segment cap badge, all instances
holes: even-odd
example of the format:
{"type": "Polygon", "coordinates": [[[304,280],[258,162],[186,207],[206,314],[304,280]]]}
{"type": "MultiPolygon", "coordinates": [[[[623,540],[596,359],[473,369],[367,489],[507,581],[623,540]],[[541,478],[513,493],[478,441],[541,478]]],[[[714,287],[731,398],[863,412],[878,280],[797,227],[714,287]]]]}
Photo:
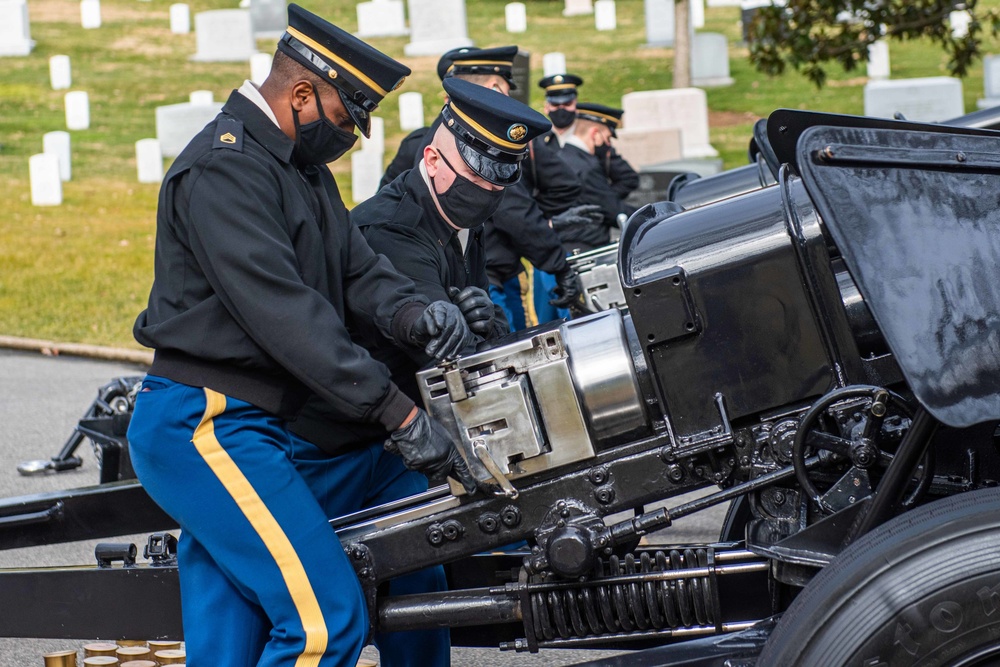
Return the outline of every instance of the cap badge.
{"type": "Polygon", "coordinates": [[[227,144],[236,144],[236,138],[232,133],[227,132],[220,137],[220,141],[227,144]]]}
{"type": "Polygon", "coordinates": [[[558,84],[559,84],[563,83],[564,79],[562,75],[558,75],[554,77],[554,82],[558,84]]]}
{"type": "Polygon", "coordinates": [[[527,134],[527,127],[522,124],[514,124],[507,130],[507,137],[511,140],[516,142],[522,140],[527,134]]]}

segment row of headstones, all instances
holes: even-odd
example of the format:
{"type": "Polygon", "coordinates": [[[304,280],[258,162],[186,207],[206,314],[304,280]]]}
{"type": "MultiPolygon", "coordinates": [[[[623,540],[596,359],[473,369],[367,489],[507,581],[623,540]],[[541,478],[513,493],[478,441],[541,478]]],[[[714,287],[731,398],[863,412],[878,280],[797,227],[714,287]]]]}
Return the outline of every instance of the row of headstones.
{"type": "MultiPolygon", "coordinates": [[[[215,61],[235,47],[236,55],[224,59],[239,60],[247,58],[256,51],[254,39],[258,37],[269,37],[279,34],[285,29],[286,0],[251,0],[249,10],[218,10],[200,13],[195,16],[196,28],[198,35],[198,51],[194,60],[215,61]]],[[[0,0],[0,56],[29,56],[34,44],[30,36],[30,24],[26,0],[0,0]]],[[[99,29],[102,25],[101,0],[80,0],[81,26],[85,29],[99,29]]],[[[175,4],[170,7],[170,23],[172,32],[182,34],[190,32],[190,10],[186,4],[175,4]]]]}
{"type": "MultiPolygon", "coordinates": [[[[159,183],[163,177],[163,157],[176,157],[193,136],[217,115],[222,105],[214,101],[212,91],[191,92],[188,102],[156,107],[156,138],[141,139],[135,143],[138,182],[143,183],[159,183]]],[[[43,135],[43,152],[29,158],[32,203],[38,206],[62,204],[62,183],[71,180],[71,145],[69,132],[57,131],[43,135]]],[[[89,94],[85,91],[70,91],[63,97],[67,130],[85,130],[90,128],[89,94]]],[[[71,84],[71,64],[68,56],[58,55],[50,57],[50,82],[54,90],[69,88],[71,84]]],[[[270,71],[271,58],[270,54],[256,54],[251,60],[251,80],[258,84],[262,83],[270,71]]]]}

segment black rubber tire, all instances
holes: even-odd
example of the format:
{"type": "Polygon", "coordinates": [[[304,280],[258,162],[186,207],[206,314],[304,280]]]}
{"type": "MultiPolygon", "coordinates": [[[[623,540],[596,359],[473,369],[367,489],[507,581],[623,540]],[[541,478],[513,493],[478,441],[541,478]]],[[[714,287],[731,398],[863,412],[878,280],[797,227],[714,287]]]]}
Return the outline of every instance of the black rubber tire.
{"type": "Polygon", "coordinates": [[[988,489],[954,496],[917,508],[879,527],[857,541],[812,580],[784,614],[756,663],[761,667],[899,667],[980,666],[1000,664],[1000,489],[988,489]]]}

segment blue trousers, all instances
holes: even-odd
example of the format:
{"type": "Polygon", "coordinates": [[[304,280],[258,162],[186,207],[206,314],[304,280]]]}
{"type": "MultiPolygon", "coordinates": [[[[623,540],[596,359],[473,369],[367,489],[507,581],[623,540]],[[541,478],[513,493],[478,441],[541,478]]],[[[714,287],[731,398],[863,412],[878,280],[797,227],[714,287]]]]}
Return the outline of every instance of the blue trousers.
{"type": "Polygon", "coordinates": [[[552,292],[558,284],[554,275],[534,269],[533,303],[538,323],[542,324],[559,318],[570,319],[570,312],[568,308],[557,308],[549,304],[549,300],[555,297],[552,292]]]}
{"type": "Polygon", "coordinates": [[[491,284],[489,288],[489,294],[493,303],[501,307],[504,312],[512,331],[518,331],[526,328],[526,320],[524,308],[521,296],[519,276],[517,274],[503,283],[502,287],[497,287],[491,284]]]}
{"type": "MultiPolygon", "coordinates": [[[[363,647],[368,619],[361,588],[328,519],[337,480],[353,483],[358,471],[345,463],[348,459],[362,468],[379,466],[370,449],[345,458],[343,476],[331,472],[337,459],[326,459],[326,470],[308,444],[292,438],[281,419],[244,402],[207,390],[148,375],[137,400],[128,434],[134,469],[147,492],[182,528],[178,552],[185,637],[189,667],[353,667],[363,647]],[[323,496],[311,487],[320,483],[328,485],[323,496]]],[[[374,495],[389,493],[384,487],[374,495]]]]}

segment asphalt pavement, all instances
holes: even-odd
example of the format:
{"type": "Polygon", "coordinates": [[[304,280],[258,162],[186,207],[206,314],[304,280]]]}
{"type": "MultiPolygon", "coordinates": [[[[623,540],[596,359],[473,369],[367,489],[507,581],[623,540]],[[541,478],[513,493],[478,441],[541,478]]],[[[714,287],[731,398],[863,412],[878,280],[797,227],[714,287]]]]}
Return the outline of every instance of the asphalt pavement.
{"type": "MultiPolygon", "coordinates": [[[[17,471],[17,463],[32,459],[48,459],[56,455],[96,396],[98,388],[120,376],[142,375],[144,370],[141,366],[64,356],[48,357],[40,354],[0,350],[0,497],[7,498],[98,484],[99,467],[88,441],[77,450],[85,462],[80,469],[37,476],[21,476],[17,471]]],[[[558,667],[614,655],[610,652],[590,651],[548,651],[537,655],[501,653],[493,649],[455,648],[453,652],[453,667],[558,667]]],[[[0,568],[15,568],[86,564],[94,562],[96,540],[60,545],[49,545],[24,549],[0,550],[0,568]]],[[[21,639],[0,639],[0,667],[30,667],[43,665],[42,655],[47,652],[81,647],[85,640],[21,639]]],[[[716,537],[721,521],[721,509],[678,521],[660,540],[675,543],[705,542],[716,537]]],[[[132,541],[142,549],[147,535],[116,536],[113,541],[132,541]]],[[[3,600],[0,590],[0,613],[17,613],[13,605],[3,600]]],[[[377,658],[377,652],[369,647],[363,657],[377,658]]],[[[689,498],[674,498],[669,504],[674,507],[689,498]]],[[[45,600],[32,600],[32,604],[44,610],[45,600]]]]}

